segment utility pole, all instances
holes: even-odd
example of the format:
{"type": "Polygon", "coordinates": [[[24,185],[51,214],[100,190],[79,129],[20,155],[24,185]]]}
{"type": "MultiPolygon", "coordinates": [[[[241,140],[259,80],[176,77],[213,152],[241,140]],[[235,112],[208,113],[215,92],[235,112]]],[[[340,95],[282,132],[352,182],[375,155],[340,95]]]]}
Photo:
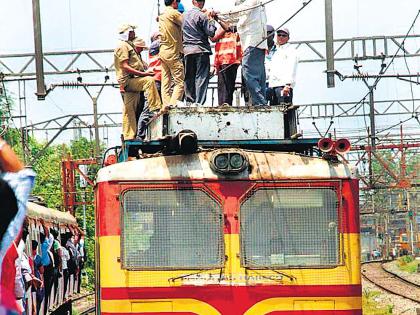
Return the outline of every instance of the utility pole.
{"type": "Polygon", "coordinates": [[[99,133],[98,122],[97,102],[99,95],[96,97],[92,97],[93,107],[94,121],[94,125],[95,131],[94,129],[95,135],[95,157],[99,157],[100,151],[99,133]]]}
{"type": "Polygon", "coordinates": [[[418,240],[417,237],[417,230],[415,225],[417,224],[415,217],[414,210],[411,209],[410,199],[410,195],[409,191],[406,190],[407,211],[409,216],[410,237],[410,244],[412,255],[415,256],[416,254],[416,245],[418,240]]]}
{"type": "Polygon", "coordinates": [[[371,86],[366,83],[368,88],[369,88],[369,106],[370,110],[369,112],[370,122],[371,142],[372,150],[375,150],[376,144],[376,135],[375,116],[374,97],[374,86],[371,86]]]}
{"type": "Polygon", "coordinates": [[[325,0],[325,19],[326,41],[326,51],[327,71],[326,69],[327,77],[327,88],[331,88],[335,87],[335,81],[334,74],[335,76],[334,55],[334,48],[333,25],[332,1],[332,0],[325,0]]]}
{"type": "Polygon", "coordinates": [[[42,38],[41,24],[40,9],[40,5],[39,0],[32,0],[33,12],[34,41],[35,53],[36,74],[37,88],[37,93],[36,93],[38,100],[44,100],[47,94],[45,86],[44,77],[43,57],[42,38]]]}

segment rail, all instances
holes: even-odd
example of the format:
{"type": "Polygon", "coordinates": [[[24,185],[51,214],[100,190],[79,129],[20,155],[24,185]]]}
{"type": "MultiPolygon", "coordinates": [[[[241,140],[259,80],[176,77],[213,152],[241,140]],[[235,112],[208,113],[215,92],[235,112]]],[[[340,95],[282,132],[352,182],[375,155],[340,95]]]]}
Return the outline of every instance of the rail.
{"type": "Polygon", "coordinates": [[[383,266],[383,261],[373,261],[369,262],[362,263],[362,277],[380,288],[385,291],[389,293],[397,295],[410,300],[417,303],[420,303],[420,294],[419,285],[409,281],[393,273],[386,270],[383,266]]]}

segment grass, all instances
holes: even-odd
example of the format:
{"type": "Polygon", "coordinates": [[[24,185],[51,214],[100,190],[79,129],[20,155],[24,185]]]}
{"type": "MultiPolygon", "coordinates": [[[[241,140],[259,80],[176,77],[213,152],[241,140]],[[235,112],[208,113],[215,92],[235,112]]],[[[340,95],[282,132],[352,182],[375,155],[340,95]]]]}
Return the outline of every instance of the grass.
{"type": "Polygon", "coordinates": [[[397,260],[397,265],[400,270],[410,273],[416,273],[417,271],[418,266],[420,263],[420,261],[419,260],[415,260],[412,258],[407,258],[412,256],[403,256],[397,260]]]}
{"type": "Polygon", "coordinates": [[[393,310],[394,306],[392,305],[388,305],[384,306],[377,302],[377,298],[382,294],[378,291],[376,291],[365,289],[364,288],[362,297],[363,309],[363,314],[366,315],[384,315],[393,314],[393,310]]]}

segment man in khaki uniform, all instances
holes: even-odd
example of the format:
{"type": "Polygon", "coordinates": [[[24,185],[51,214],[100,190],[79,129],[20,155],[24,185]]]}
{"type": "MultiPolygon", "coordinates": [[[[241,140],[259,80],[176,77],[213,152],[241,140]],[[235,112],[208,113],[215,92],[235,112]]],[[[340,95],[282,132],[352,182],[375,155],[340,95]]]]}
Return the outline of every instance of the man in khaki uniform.
{"type": "Polygon", "coordinates": [[[118,82],[124,94],[123,121],[123,135],[125,140],[136,139],[137,130],[136,111],[139,102],[140,92],[145,92],[147,98],[150,111],[160,110],[162,106],[157,88],[153,77],[154,73],[146,70],[146,66],[143,62],[140,55],[136,52],[132,41],[135,37],[135,27],[128,25],[123,25],[119,30],[119,44],[114,53],[114,63],[118,82]]]}
{"type": "Polygon", "coordinates": [[[181,13],[177,11],[178,5],[177,0],[165,0],[166,8],[163,14],[159,16],[159,29],[161,36],[161,43],[159,55],[162,63],[162,97],[164,106],[172,105],[176,105],[178,101],[182,100],[184,91],[184,68],[182,60],[183,45],[182,42],[182,28],[181,30],[183,19],[181,13]],[[172,95],[171,92],[172,81],[174,85],[172,95]]]}

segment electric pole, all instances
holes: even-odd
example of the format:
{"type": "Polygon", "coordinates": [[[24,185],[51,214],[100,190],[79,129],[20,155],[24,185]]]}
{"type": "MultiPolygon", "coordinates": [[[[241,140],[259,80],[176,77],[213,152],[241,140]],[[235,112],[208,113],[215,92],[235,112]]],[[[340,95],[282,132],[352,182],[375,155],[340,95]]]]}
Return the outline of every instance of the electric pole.
{"type": "Polygon", "coordinates": [[[32,0],[33,12],[34,41],[35,53],[36,76],[37,86],[37,93],[36,93],[38,100],[45,100],[46,95],[47,95],[45,86],[44,75],[43,58],[42,37],[41,24],[40,9],[40,5],[39,0],[32,0]]]}

